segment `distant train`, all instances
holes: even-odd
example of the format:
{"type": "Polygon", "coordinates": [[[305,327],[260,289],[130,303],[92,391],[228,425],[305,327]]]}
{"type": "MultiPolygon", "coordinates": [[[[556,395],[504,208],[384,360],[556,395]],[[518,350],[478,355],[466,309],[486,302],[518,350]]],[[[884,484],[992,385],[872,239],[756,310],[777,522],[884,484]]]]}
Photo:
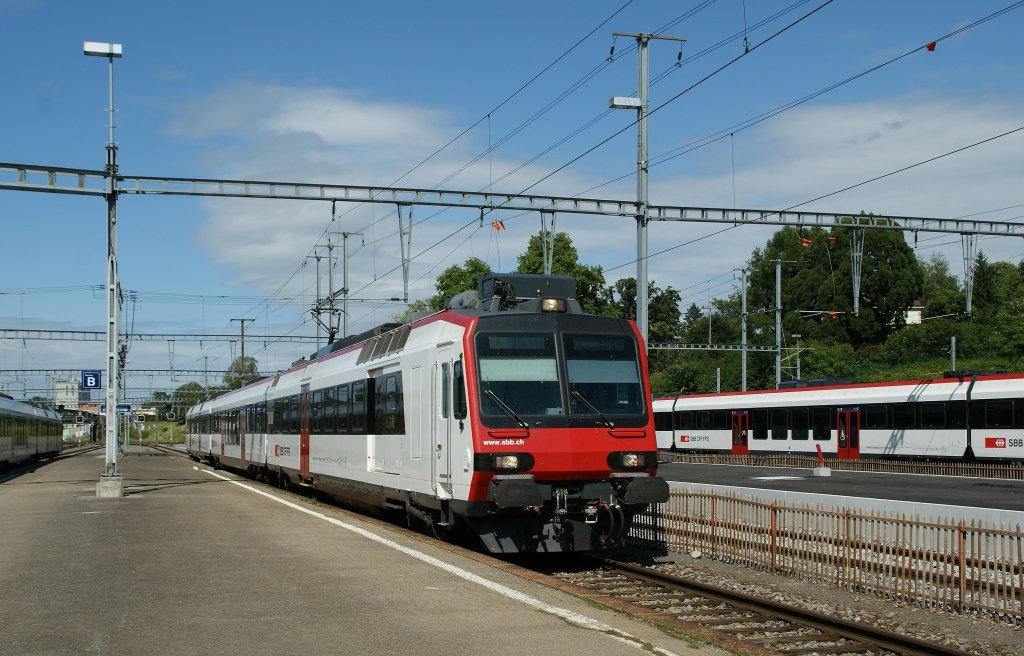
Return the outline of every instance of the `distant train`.
{"type": "Polygon", "coordinates": [[[63,423],[59,414],[54,411],[31,404],[19,402],[4,394],[0,394],[0,470],[34,459],[59,455],[62,444],[63,423]]]}
{"type": "Polygon", "coordinates": [[[571,277],[491,274],[481,277],[479,289],[455,296],[443,311],[404,325],[392,324],[334,344],[283,372],[197,404],[187,412],[187,448],[192,457],[268,479],[284,486],[302,485],[351,505],[403,513],[440,535],[462,528],[494,553],[583,551],[602,548],[626,535],[634,514],[669,497],[668,483],[657,475],[657,448],[647,380],[647,360],[634,322],[584,314],[575,298],[575,282],[571,277]]]}
{"type": "Polygon", "coordinates": [[[687,395],[653,400],[659,448],[686,452],[748,454],[816,454],[818,446],[825,455],[851,460],[874,458],[969,459],[1024,461],[1024,375],[962,375],[942,379],[868,384],[844,384],[732,393],[687,395]]]}

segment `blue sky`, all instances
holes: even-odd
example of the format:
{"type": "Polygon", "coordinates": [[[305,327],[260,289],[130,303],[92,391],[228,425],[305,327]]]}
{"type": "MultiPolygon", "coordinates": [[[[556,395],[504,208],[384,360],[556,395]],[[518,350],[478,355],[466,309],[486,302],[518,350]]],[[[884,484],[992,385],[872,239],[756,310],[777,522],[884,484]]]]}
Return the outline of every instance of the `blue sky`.
{"type": "MultiPolygon", "coordinates": [[[[652,32],[688,38],[677,69],[678,44],[658,40],[651,45],[652,108],[674,99],[650,118],[652,204],[780,209],[1023,126],[1022,7],[942,41],[755,126],[738,129],[745,121],[875,67],[1014,4],[1010,1],[836,0],[762,46],[757,45],[823,3],[793,0],[485,2],[295,3],[100,3],[0,0],[5,102],[0,104],[0,162],[102,169],[107,132],[107,64],[82,54],[82,41],[121,42],[125,56],[114,64],[120,170],[124,175],[257,180],[456,189],[633,199],[636,137],[633,128],[593,148],[630,124],[633,113],[607,110],[608,97],[636,93],[636,57],[631,39],[615,38],[615,61],[606,62],[615,32],[652,32]],[[752,52],[686,93],[680,93],[743,53],[744,24],[752,52]],[[695,150],[687,145],[719,133],[730,135],[695,150]]],[[[123,196],[119,205],[120,284],[130,293],[124,317],[134,333],[238,333],[236,318],[252,318],[248,334],[317,334],[307,309],[316,295],[316,266],[308,257],[328,230],[365,233],[350,240],[350,333],[390,320],[404,305],[380,300],[403,295],[394,207],[339,205],[333,224],[329,203],[123,196]]],[[[105,203],[99,198],[0,190],[1,249],[0,328],[103,330],[105,235],[105,203]]],[[[1018,133],[804,207],[820,210],[1024,221],[1021,179],[1024,133],[1018,133]]],[[[734,291],[734,272],[773,230],[752,226],[694,242],[715,229],[697,224],[653,224],[650,251],[679,246],[650,260],[650,279],[681,291],[686,305],[734,291]]],[[[540,225],[538,215],[506,216],[506,231],[466,226],[473,212],[414,209],[410,301],[432,295],[435,275],[472,255],[506,271],[540,225]]],[[[602,265],[609,283],[635,274],[635,226],[631,220],[561,215],[556,226],[570,234],[584,263],[602,265]]],[[[103,369],[103,343],[0,340],[0,369],[103,369]]],[[[238,353],[238,343],[132,342],[129,369],[223,369],[238,353]]],[[[263,370],[277,370],[313,348],[293,344],[247,343],[263,370]]],[[[961,248],[957,236],[920,235],[919,257],[941,254],[962,276],[961,248]]],[[[0,387],[17,397],[44,394],[50,378],[4,372],[0,387]]],[[[129,397],[173,389],[194,377],[129,376],[129,397]]],[[[989,260],[1021,260],[1024,241],[1004,238],[978,241],[989,260]]]]}

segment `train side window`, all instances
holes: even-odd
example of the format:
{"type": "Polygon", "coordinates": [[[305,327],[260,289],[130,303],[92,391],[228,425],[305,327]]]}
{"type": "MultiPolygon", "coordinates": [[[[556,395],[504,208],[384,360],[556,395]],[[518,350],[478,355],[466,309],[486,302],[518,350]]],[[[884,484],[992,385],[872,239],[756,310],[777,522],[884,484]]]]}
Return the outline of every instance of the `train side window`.
{"type": "Polygon", "coordinates": [[[945,403],[946,409],[946,421],[945,428],[954,429],[966,428],[966,401],[951,401],[945,403]]]}
{"type": "Polygon", "coordinates": [[[337,398],[336,387],[328,387],[323,390],[323,409],[321,415],[321,432],[327,434],[332,434],[336,432],[337,398]]]}
{"type": "Polygon", "coordinates": [[[920,428],[942,429],[946,427],[946,410],[945,403],[941,402],[929,402],[920,404],[920,428]]]}
{"type": "Polygon", "coordinates": [[[868,404],[861,407],[862,428],[867,429],[885,429],[889,427],[887,406],[883,404],[868,404]]]}
{"type": "Polygon", "coordinates": [[[349,432],[350,420],[350,397],[348,384],[343,384],[336,387],[336,432],[340,434],[345,434],[349,432]]]}
{"type": "Polygon", "coordinates": [[[692,429],[694,426],[694,417],[692,411],[674,411],[674,425],[675,429],[692,429]]]}
{"type": "Polygon", "coordinates": [[[788,437],[788,429],[789,425],[788,410],[784,408],[773,408],[770,413],[771,419],[772,440],[786,440],[788,437]]]}
{"type": "Polygon", "coordinates": [[[312,394],[311,419],[311,432],[318,434],[322,432],[323,396],[322,390],[315,390],[312,394]]]}
{"type": "Polygon", "coordinates": [[[813,431],[813,439],[819,441],[830,441],[832,432],[832,421],[833,413],[830,406],[818,406],[812,408],[812,416],[811,416],[813,431]]]}
{"type": "Polygon", "coordinates": [[[1009,400],[990,400],[985,403],[985,427],[990,428],[1006,428],[1013,427],[1014,423],[1013,418],[1013,403],[1009,400]]]}
{"type": "Polygon", "coordinates": [[[914,405],[909,403],[898,403],[891,405],[892,424],[894,429],[907,429],[915,427],[914,405]]]}
{"type": "Polygon", "coordinates": [[[450,394],[450,386],[449,382],[450,378],[450,362],[444,362],[441,364],[440,399],[440,417],[444,419],[449,419],[449,410],[450,404],[449,400],[450,394]]]}
{"type": "Polygon", "coordinates": [[[711,420],[710,411],[706,410],[698,410],[696,413],[696,424],[695,428],[700,429],[711,429],[711,420]]]}
{"type": "Polygon", "coordinates": [[[712,427],[715,429],[729,429],[729,419],[728,421],[729,413],[725,410],[714,410],[711,412],[712,416],[712,427]]]}
{"type": "Polygon", "coordinates": [[[364,434],[366,429],[366,380],[352,382],[351,389],[351,413],[350,426],[352,434],[364,434]]]}
{"type": "Polygon", "coordinates": [[[468,405],[466,396],[462,356],[460,355],[458,360],[453,363],[452,413],[455,419],[466,419],[468,412],[468,405]]]}
{"type": "Polygon", "coordinates": [[[672,431],[672,414],[670,410],[666,412],[654,412],[655,430],[658,431],[672,431]]]}
{"type": "Polygon", "coordinates": [[[755,409],[750,411],[751,425],[751,430],[752,438],[756,440],[765,440],[768,436],[768,413],[767,409],[755,409]]]}
{"type": "Polygon", "coordinates": [[[791,421],[792,431],[791,436],[793,440],[807,440],[809,437],[810,417],[810,409],[806,407],[797,407],[791,409],[791,421]]]}

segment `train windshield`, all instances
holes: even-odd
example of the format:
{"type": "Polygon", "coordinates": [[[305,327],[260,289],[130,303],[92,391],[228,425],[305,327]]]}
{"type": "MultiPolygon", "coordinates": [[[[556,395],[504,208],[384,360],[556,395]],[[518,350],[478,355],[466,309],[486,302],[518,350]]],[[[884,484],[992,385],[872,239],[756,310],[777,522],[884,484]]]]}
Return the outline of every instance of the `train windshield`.
{"type": "Polygon", "coordinates": [[[506,416],[515,415],[563,415],[563,406],[558,378],[554,335],[543,333],[485,333],[478,336],[477,345],[481,392],[481,410],[484,415],[506,416]]]}
{"type": "Polygon", "coordinates": [[[634,340],[624,335],[599,335],[565,334],[564,339],[567,377],[570,391],[570,414],[575,415],[642,415],[645,407],[638,359],[634,340]]]}

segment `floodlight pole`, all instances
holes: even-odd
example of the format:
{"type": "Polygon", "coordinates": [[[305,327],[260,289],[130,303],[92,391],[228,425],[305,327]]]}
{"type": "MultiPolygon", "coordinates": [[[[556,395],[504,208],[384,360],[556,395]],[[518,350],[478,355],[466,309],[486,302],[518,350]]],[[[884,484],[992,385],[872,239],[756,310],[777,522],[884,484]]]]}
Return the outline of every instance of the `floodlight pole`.
{"type": "Polygon", "coordinates": [[[119,284],[117,268],[117,187],[116,180],[118,171],[117,156],[118,147],[114,140],[113,60],[122,56],[122,44],[91,42],[85,41],[82,49],[86,56],[106,57],[108,61],[108,109],[109,115],[106,171],[107,175],[107,188],[105,194],[108,212],[107,228],[108,236],[106,273],[107,283],[107,371],[105,416],[106,422],[106,454],[104,471],[97,489],[97,496],[122,497],[123,493],[121,475],[118,465],[119,440],[118,435],[119,348],[119,284]]]}
{"type": "Polygon", "coordinates": [[[637,109],[637,196],[636,211],[637,233],[637,275],[636,284],[637,300],[636,321],[644,342],[645,350],[648,340],[648,206],[648,130],[647,125],[649,86],[648,44],[650,40],[656,39],[685,42],[684,38],[656,35],[645,33],[626,33],[616,32],[612,35],[635,38],[638,46],[638,97],[613,97],[609,102],[609,107],[616,109],[637,109]]]}

